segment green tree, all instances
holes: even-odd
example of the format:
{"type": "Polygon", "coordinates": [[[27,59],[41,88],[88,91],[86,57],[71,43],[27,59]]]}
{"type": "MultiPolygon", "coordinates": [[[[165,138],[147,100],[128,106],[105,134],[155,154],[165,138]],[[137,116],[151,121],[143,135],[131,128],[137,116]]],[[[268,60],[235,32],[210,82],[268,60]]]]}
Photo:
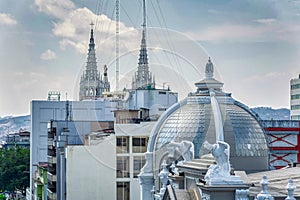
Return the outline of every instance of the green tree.
{"type": "Polygon", "coordinates": [[[29,174],[30,158],[30,154],[29,149],[23,148],[17,146],[16,148],[6,149],[0,149],[0,189],[5,190],[12,192],[18,190],[22,191],[23,194],[26,194],[26,188],[29,187],[29,174]]]}

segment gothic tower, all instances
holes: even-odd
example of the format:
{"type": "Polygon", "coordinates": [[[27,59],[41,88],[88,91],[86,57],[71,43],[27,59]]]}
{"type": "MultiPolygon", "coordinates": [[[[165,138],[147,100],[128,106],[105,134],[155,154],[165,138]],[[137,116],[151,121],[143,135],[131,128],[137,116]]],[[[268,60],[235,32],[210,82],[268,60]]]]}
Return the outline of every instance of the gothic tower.
{"type": "Polygon", "coordinates": [[[93,23],[91,23],[91,32],[87,59],[86,68],[84,72],[81,77],[80,83],[79,100],[92,99],[96,99],[102,96],[103,91],[108,91],[108,93],[110,89],[110,85],[108,81],[107,72],[107,68],[105,65],[104,72],[105,81],[102,80],[102,77],[98,71],[97,66],[96,55],[94,37],[93,23]]]}
{"type": "Polygon", "coordinates": [[[133,78],[132,83],[132,89],[154,89],[155,87],[155,83],[152,77],[152,73],[149,70],[148,57],[147,53],[146,36],[147,32],[146,19],[146,4],[145,0],[143,0],[143,22],[142,26],[143,28],[142,33],[141,46],[138,63],[138,69],[133,78]]]}

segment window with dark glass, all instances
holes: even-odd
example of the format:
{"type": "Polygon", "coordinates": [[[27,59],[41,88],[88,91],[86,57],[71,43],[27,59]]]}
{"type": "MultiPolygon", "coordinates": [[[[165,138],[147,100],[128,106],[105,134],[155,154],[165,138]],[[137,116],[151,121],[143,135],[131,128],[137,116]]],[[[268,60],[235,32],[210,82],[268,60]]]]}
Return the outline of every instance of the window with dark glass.
{"type": "Polygon", "coordinates": [[[132,140],[132,149],[133,153],[142,153],[146,152],[148,143],[148,137],[133,137],[132,140]]]}
{"type": "Polygon", "coordinates": [[[129,200],[130,198],[130,183],[128,182],[117,182],[116,192],[117,196],[117,200],[129,200]]]}
{"type": "Polygon", "coordinates": [[[145,165],[146,161],[144,156],[134,156],[133,161],[133,170],[134,170],[133,174],[134,172],[133,177],[136,178],[137,178],[139,173],[140,173],[141,168],[145,165]]]}
{"type": "Polygon", "coordinates": [[[129,172],[129,157],[127,156],[121,156],[117,157],[117,168],[116,170],[117,178],[128,178],[130,173],[129,172]]]}
{"type": "Polygon", "coordinates": [[[121,136],[116,138],[117,147],[116,150],[117,148],[117,153],[129,153],[129,137],[127,136],[121,136]]]}

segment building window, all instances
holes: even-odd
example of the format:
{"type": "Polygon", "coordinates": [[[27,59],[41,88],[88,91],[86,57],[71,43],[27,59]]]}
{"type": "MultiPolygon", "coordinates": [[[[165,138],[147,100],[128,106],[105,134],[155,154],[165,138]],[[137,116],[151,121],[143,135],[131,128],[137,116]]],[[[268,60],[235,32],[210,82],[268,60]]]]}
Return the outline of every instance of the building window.
{"type": "Polygon", "coordinates": [[[128,135],[127,137],[123,136],[118,137],[116,138],[117,148],[116,147],[117,153],[129,153],[129,139],[128,135]]]}
{"type": "Polygon", "coordinates": [[[292,105],[291,108],[291,110],[296,110],[300,109],[300,105],[292,105]]]}
{"type": "Polygon", "coordinates": [[[117,188],[116,186],[117,190],[116,192],[117,196],[117,200],[129,200],[130,198],[130,183],[128,182],[117,182],[117,188]]]}
{"type": "Polygon", "coordinates": [[[135,153],[142,153],[146,152],[148,143],[148,137],[133,137],[132,140],[132,152],[135,153]]]}
{"type": "Polygon", "coordinates": [[[127,156],[122,156],[117,157],[117,168],[116,170],[117,178],[128,178],[130,173],[129,172],[129,157],[127,156]]]}
{"type": "Polygon", "coordinates": [[[296,95],[291,95],[291,100],[300,99],[300,94],[294,94],[296,95]]]}
{"type": "Polygon", "coordinates": [[[291,118],[291,120],[300,120],[300,115],[292,115],[291,118]]]}
{"type": "Polygon", "coordinates": [[[300,88],[300,84],[294,84],[296,85],[291,85],[291,90],[298,89],[300,88]]]}
{"type": "Polygon", "coordinates": [[[162,91],[159,91],[159,95],[160,94],[166,95],[166,92],[162,91]]]}
{"type": "Polygon", "coordinates": [[[141,168],[145,165],[146,161],[144,155],[142,156],[134,156],[133,161],[133,168],[134,172],[133,177],[135,178],[139,177],[137,176],[140,172],[141,168]]]}

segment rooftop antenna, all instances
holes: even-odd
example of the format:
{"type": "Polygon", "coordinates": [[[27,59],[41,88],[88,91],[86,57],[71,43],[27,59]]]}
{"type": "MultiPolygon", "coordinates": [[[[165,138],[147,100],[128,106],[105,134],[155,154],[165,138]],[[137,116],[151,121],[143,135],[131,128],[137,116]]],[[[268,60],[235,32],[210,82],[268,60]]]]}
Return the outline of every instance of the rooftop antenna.
{"type": "Polygon", "coordinates": [[[65,118],[66,124],[66,128],[68,129],[69,113],[69,101],[67,99],[67,92],[66,94],[66,114],[65,118]]]}
{"type": "Polygon", "coordinates": [[[115,46],[116,54],[116,91],[120,90],[119,89],[119,29],[120,15],[119,17],[120,13],[120,0],[116,0],[116,48],[115,46]]]}

